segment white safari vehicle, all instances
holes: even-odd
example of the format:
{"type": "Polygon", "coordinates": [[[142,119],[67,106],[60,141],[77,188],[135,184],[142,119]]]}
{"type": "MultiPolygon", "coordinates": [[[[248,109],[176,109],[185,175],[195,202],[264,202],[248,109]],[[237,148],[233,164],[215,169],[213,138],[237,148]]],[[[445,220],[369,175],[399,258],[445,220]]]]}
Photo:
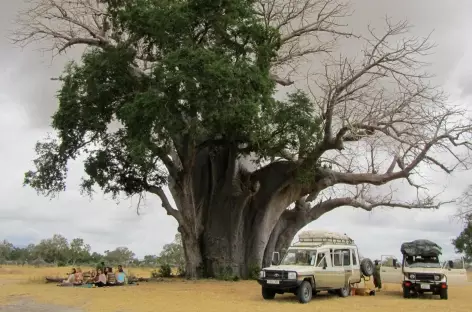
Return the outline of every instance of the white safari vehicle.
{"type": "Polygon", "coordinates": [[[360,262],[358,250],[353,240],[344,234],[322,231],[304,231],[299,236],[299,240],[289,247],[282,260],[279,262],[279,252],[274,252],[272,259],[272,266],[262,269],[258,281],[262,288],[262,295],[264,299],[274,299],[276,294],[292,293],[296,295],[301,303],[308,303],[312,298],[313,294],[322,291],[336,292],[340,297],[348,297],[351,293],[351,284],[361,282],[361,275],[370,276],[374,273],[374,266],[371,260],[365,259],[360,262]]]}
{"type": "Polygon", "coordinates": [[[451,285],[462,285],[468,283],[467,274],[463,259],[460,259],[455,261],[451,260],[441,263],[439,254],[434,256],[414,255],[403,254],[403,258],[401,264],[394,256],[388,255],[384,255],[381,259],[380,276],[383,283],[397,283],[402,285],[404,299],[426,293],[431,293],[434,295],[439,295],[441,299],[448,300],[448,287],[451,285]]]}

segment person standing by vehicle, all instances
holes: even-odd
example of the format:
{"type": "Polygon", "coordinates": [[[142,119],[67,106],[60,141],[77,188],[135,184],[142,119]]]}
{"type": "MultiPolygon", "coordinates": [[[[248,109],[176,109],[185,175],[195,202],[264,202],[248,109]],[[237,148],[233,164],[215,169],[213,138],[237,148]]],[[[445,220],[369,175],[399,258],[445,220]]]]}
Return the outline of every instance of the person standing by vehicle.
{"type": "Polygon", "coordinates": [[[374,280],[373,280],[375,288],[379,291],[381,290],[382,286],[380,271],[380,267],[381,267],[379,260],[376,260],[374,261],[375,265],[375,270],[373,276],[374,280]]]}

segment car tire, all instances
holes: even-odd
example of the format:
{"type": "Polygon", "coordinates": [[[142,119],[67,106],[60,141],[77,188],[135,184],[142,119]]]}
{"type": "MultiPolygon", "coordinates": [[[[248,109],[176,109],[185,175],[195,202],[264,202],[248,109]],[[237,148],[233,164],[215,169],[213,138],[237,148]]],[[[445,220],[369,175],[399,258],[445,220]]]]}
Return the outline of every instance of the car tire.
{"type": "Polygon", "coordinates": [[[345,298],[343,297],[347,297],[351,295],[351,289],[350,284],[347,284],[346,286],[338,290],[338,294],[339,296],[345,298]]]}
{"type": "Polygon", "coordinates": [[[406,298],[407,299],[411,297],[411,294],[409,289],[405,287],[403,287],[403,298],[406,298]]]}
{"type": "Polygon", "coordinates": [[[304,304],[309,302],[310,301],[311,301],[313,294],[313,289],[309,281],[303,281],[297,290],[297,297],[299,301],[299,302],[304,304]]]}
{"type": "Polygon", "coordinates": [[[441,289],[439,293],[440,297],[440,299],[444,300],[448,300],[448,290],[446,289],[441,289]]]}
{"type": "Polygon", "coordinates": [[[262,295],[263,299],[267,300],[271,300],[275,298],[276,292],[274,290],[262,287],[262,295]]]}
{"type": "Polygon", "coordinates": [[[373,275],[375,271],[375,267],[373,261],[367,258],[366,258],[361,261],[360,266],[361,272],[364,276],[369,277],[373,275]]]}

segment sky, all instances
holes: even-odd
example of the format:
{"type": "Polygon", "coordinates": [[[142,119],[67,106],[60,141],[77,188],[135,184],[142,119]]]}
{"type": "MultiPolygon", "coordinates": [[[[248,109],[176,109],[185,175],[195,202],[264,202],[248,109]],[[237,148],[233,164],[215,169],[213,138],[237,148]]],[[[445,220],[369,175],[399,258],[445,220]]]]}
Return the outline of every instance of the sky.
{"type": "MultiPolygon", "coordinates": [[[[11,43],[7,38],[9,31],[15,27],[11,22],[23,2],[19,1],[0,1],[0,171],[4,175],[0,180],[0,239],[6,239],[18,245],[33,244],[58,232],[69,239],[81,237],[92,246],[92,250],[101,252],[121,246],[128,246],[139,257],[149,254],[157,254],[165,243],[171,242],[177,230],[177,222],[171,217],[166,215],[157,198],[149,193],[139,215],[136,212],[137,199],[122,198],[119,203],[99,193],[92,200],[80,194],[78,187],[82,173],[82,164],[78,162],[70,164],[70,173],[66,191],[53,200],[36,195],[34,190],[22,186],[24,172],[32,168],[35,142],[45,137],[50,131],[50,117],[57,107],[55,95],[59,84],[49,79],[59,75],[66,61],[80,55],[80,49],[52,60],[50,54],[38,51],[39,46],[34,45],[21,49],[11,43]]],[[[436,75],[435,81],[441,84],[451,95],[451,101],[468,105],[472,95],[472,43],[468,38],[472,24],[472,0],[457,0],[450,2],[439,0],[374,0],[357,0],[352,2],[354,13],[348,20],[350,26],[355,30],[365,29],[367,24],[380,25],[386,14],[394,20],[407,19],[416,27],[411,31],[416,35],[425,36],[432,32],[431,39],[438,45],[428,60],[433,64],[430,71],[436,75]]],[[[424,238],[431,239],[442,246],[446,258],[454,257],[454,251],[450,241],[460,233],[463,225],[452,217],[457,209],[453,204],[434,211],[422,210],[380,209],[369,212],[343,207],[325,215],[305,228],[345,232],[355,240],[362,255],[376,259],[383,255],[399,255],[401,242],[424,238]]],[[[431,171],[421,172],[437,182],[431,188],[443,193],[441,198],[449,199],[458,197],[472,179],[467,171],[449,176],[431,171]]],[[[414,190],[405,186],[400,189],[406,196],[411,196],[414,190]]]]}

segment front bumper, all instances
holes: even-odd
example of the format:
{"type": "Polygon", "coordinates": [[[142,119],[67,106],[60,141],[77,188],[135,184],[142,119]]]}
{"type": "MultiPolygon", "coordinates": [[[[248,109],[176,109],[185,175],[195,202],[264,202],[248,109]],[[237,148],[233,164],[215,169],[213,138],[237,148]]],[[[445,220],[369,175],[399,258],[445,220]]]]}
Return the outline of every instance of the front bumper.
{"type": "Polygon", "coordinates": [[[259,279],[257,280],[260,285],[265,288],[278,289],[283,290],[296,288],[301,285],[303,281],[299,280],[276,280],[280,283],[278,284],[274,284],[270,283],[269,284],[267,279],[263,278],[264,279],[259,279]]]}
{"type": "Polygon", "coordinates": [[[442,289],[447,289],[448,287],[447,283],[443,282],[430,282],[410,281],[403,281],[402,285],[404,289],[409,289],[410,291],[419,292],[430,292],[437,293],[442,289]]]}

